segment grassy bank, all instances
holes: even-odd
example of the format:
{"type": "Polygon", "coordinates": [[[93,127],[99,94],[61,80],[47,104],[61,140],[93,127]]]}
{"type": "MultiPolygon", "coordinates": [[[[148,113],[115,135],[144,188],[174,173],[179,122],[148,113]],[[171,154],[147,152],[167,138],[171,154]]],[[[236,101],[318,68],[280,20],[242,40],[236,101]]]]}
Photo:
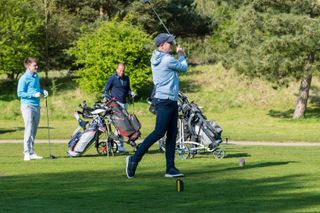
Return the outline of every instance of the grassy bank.
{"type": "MultiPolygon", "coordinates": [[[[179,76],[181,80],[180,89],[187,94],[189,98],[203,108],[204,113],[209,120],[214,119],[224,128],[224,136],[236,140],[277,141],[308,141],[312,142],[319,141],[320,135],[320,98],[320,83],[316,76],[313,80],[308,107],[305,119],[297,120],[291,119],[296,100],[299,82],[294,82],[286,88],[274,90],[271,84],[257,79],[252,80],[237,74],[231,70],[225,70],[220,65],[192,67],[187,74],[179,76]]],[[[72,114],[83,100],[87,100],[91,106],[97,98],[80,90],[69,75],[62,73],[52,72],[50,80],[47,84],[51,95],[49,99],[49,113],[52,138],[63,139],[69,138],[76,124],[72,114]]],[[[15,139],[23,137],[23,124],[19,109],[19,102],[15,96],[16,82],[1,81],[0,107],[3,111],[0,115],[0,139],[15,139]]],[[[142,139],[152,130],[154,123],[154,116],[148,110],[148,105],[145,101],[146,97],[139,97],[134,106],[134,110],[142,124],[142,139]]],[[[42,99],[42,116],[38,137],[43,139],[47,138],[45,103],[42,99]]],[[[129,111],[133,111],[132,103],[129,107],[129,111]]]]}

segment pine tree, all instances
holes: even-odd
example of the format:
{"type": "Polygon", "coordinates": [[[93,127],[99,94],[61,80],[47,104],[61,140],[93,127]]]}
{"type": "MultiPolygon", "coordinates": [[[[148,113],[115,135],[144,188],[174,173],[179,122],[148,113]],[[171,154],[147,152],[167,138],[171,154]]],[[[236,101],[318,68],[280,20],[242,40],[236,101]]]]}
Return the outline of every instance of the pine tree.
{"type": "Polygon", "coordinates": [[[220,2],[221,6],[228,8],[233,12],[229,19],[222,23],[218,32],[215,36],[214,41],[220,51],[224,56],[226,62],[240,72],[252,77],[257,77],[265,79],[279,85],[287,85],[290,81],[295,80],[301,81],[298,98],[293,117],[298,118],[303,117],[307,106],[312,77],[315,72],[319,71],[320,65],[320,2],[316,0],[257,0],[251,1],[247,0],[240,4],[233,5],[220,2]],[[220,35],[223,39],[219,39],[220,35]]]}

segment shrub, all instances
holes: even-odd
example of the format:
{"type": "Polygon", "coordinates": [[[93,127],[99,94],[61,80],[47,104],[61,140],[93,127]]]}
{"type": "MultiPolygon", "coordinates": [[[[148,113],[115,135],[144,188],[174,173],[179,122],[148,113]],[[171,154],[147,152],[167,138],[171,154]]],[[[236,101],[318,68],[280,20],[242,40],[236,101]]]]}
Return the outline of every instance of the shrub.
{"type": "Polygon", "coordinates": [[[151,52],[148,48],[151,44],[151,39],[148,34],[126,22],[106,21],[102,21],[97,29],[80,37],[78,41],[75,42],[75,46],[68,50],[68,53],[76,57],[76,62],[81,68],[76,73],[78,82],[81,88],[88,92],[92,92],[97,94],[103,90],[108,77],[115,73],[116,65],[121,62],[125,63],[126,67],[126,75],[129,76],[132,90],[136,91],[147,85],[151,79],[150,77],[151,73],[149,59],[150,61],[151,52]]]}

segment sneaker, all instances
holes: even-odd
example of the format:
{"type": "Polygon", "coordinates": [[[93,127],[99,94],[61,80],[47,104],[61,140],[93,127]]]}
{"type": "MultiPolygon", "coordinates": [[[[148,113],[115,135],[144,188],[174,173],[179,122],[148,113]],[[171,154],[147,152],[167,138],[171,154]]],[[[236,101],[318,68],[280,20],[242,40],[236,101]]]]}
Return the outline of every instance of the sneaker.
{"type": "Polygon", "coordinates": [[[31,154],[30,157],[31,160],[39,160],[44,158],[40,156],[39,156],[36,154],[31,154]]]}
{"type": "Polygon", "coordinates": [[[123,146],[118,146],[118,150],[117,150],[120,154],[120,152],[124,153],[128,153],[130,151],[126,150],[123,146]]]}
{"type": "Polygon", "coordinates": [[[165,176],[166,177],[184,177],[184,174],[179,171],[179,170],[175,168],[170,168],[172,169],[167,170],[165,176]]]}
{"type": "Polygon", "coordinates": [[[67,153],[68,156],[71,157],[75,157],[79,156],[79,153],[75,152],[71,150],[68,150],[67,153]]]}
{"type": "Polygon", "coordinates": [[[31,160],[30,155],[31,154],[27,153],[25,154],[24,155],[24,161],[30,161],[31,160]]]}
{"type": "Polygon", "coordinates": [[[131,156],[128,156],[126,159],[126,174],[128,178],[133,178],[135,176],[135,172],[138,164],[137,162],[133,162],[131,159],[131,156]]]}

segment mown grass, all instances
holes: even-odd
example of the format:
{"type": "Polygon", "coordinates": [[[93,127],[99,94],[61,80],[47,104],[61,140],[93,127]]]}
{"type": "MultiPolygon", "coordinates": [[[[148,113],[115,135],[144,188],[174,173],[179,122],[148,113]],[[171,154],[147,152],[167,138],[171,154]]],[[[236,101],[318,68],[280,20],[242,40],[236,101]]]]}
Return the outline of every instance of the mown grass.
{"type": "MultiPolygon", "coordinates": [[[[319,141],[320,135],[320,93],[320,82],[317,76],[313,78],[309,101],[305,119],[295,120],[291,118],[297,97],[299,82],[294,82],[286,88],[273,89],[271,84],[258,79],[252,80],[238,74],[231,70],[226,70],[219,65],[212,65],[191,67],[188,73],[180,76],[180,89],[188,95],[190,101],[193,101],[203,108],[204,113],[209,120],[214,119],[224,128],[224,136],[234,140],[279,141],[305,141],[314,142],[319,141]]],[[[78,105],[85,99],[91,106],[97,98],[80,90],[74,82],[72,76],[62,72],[51,72],[50,78],[45,87],[49,89],[51,95],[48,100],[51,132],[52,137],[58,139],[65,139],[69,138],[73,130],[77,125],[73,117],[73,112],[78,109],[78,105]]],[[[0,107],[3,111],[0,115],[0,139],[21,139],[23,135],[23,124],[19,107],[19,101],[16,96],[16,82],[2,80],[0,84],[0,107]]],[[[129,110],[136,113],[142,124],[142,139],[152,130],[154,123],[154,116],[149,112],[145,97],[138,96],[134,106],[130,103],[129,110]]],[[[42,139],[47,138],[45,101],[42,99],[42,118],[37,138],[42,139]]]]}
{"type": "MultiPolygon", "coordinates": [[[[163,154],[156,151],[157,147],[153,147],[141,162],[134,179],[127,179],[125,175],[125,156],[106,157],[96,157],[94,149],[90,149],[84,158],[69,158],[65,157],[66,146],[62,144],[53,144],[52,151],[59,159],[51,159],[47,158],[40,161],[23,162],[22,144],[0,144],[0,187],[1,191],[0,204],[3,212],[143,212],[242,212],[254,213],[279,212],[283,213],[302,212],[320,212],[320,204],[319,159],[318,155],[320,148],[294,147],[252,147],[224,145],[229,155],[225,158],[217,161],[209,154],[198,155],[193,159],[184,160],[176,159],[176,166],[187,175],[183,179],[185,186],[185,192],[176,193],[175,179],[164,179],[164,172],[165,162],[163,154]],[[239,167],[239,157],[246,158],[246,167],[239,167]]],[[[36,144],[37,153],[48,156],[48,148],[46,144],[36,144]]]]}

